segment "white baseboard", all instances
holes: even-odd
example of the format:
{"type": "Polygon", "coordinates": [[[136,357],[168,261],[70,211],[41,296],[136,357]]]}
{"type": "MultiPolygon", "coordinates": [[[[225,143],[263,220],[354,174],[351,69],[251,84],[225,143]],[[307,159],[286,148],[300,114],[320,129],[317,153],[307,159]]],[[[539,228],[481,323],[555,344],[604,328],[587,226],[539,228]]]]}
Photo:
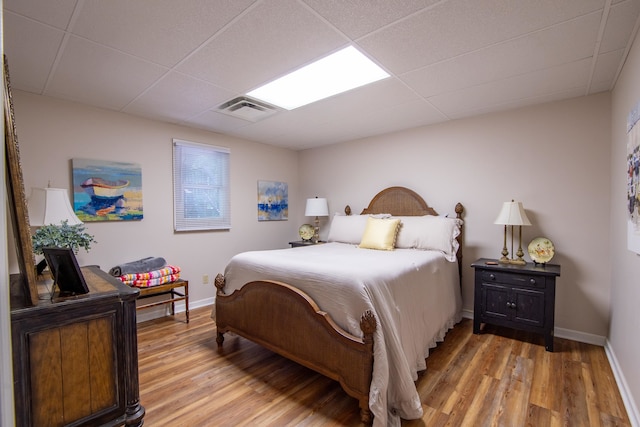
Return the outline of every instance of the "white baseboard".
{"type": "Polygon", "coordinates": [[[604,348],[615,378],[619,390],[632,426],[635,427],[640,427],[640,413],[627,384],[625,377],[620,367],[612,347],[611,346],[609,340],[606,340],[604,348]]]}
{"type": "MultiPolygon", "coordinates": [[[[601,346],[605,346],[606,337],[578,331],[556,327],[554,329],[554,336],[560,338],[601,346]]],[[[462,317],[474,320],[473,319],[474,315],[473,310],[467,309],[462,309],[462,317]]]]}
{"type": "MultiPolygon", "coordinates": [[[[137,311],[137,323],[139,323],[151,320],[165,316],[169,314],[169,304],[162,305],[148,308],[141,311],[137,311]]],[[[213,297],[195,301],[190,301],[189,308],[191,310],[202,307],[213,305],[215,300],[213,297]]],[[[176,313],[183,313],[185,309],[184,301],[175,302],[175,309],[176,313]]]]}
{"type": "Polygon", "coordinates": [[[555,327],[554,330],[554,336],[560,338],[586,343],[603,347],[605,345],[606,337],[588,333],[567,329],[555,327]]]}

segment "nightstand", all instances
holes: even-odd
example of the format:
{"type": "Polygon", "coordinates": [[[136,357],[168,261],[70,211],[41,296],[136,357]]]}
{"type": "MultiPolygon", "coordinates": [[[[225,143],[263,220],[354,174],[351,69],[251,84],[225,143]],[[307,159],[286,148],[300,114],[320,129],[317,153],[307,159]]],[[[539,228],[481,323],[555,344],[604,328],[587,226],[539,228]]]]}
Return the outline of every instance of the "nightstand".
{"type": "Polygon", "coordinates": [[[556,277],[560,276],[560,266],[553,264],[541,264],[527,263],[526,265],[498,264],[497,260],[481,258],[471,265],[475,270],[474,319],[473,332],[476,334],[480,332],[482,322],[543,334],[547,351],[553,351],[555,296],[556,277]]]}
{"type": "Polygon", "coordinates": [[[324,243],[326,242],[320,241],[319,241],[316,243],[310,240],[308,241],[302,240],[298,240],[300,241],[290,241],[289,244],[290,244],[292,248],[297,247],[308,246],[312,246],[318,244],[324,243]]]}

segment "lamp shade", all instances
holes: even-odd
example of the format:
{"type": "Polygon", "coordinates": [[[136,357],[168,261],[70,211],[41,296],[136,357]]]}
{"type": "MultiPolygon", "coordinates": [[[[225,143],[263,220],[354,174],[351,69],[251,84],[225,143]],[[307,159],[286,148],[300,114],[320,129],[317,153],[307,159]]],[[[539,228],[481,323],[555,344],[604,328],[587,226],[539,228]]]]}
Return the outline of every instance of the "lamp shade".
{"type": "Polygon", "coordinates": [[[28,209],[30,224],[32,226],[40,226],[52,224],[59,224],[67,219],[69,225],[74,225],[82,223],[72,209],[66,189],[50,188],[32,188],[28,201],[28,209]]]}
{"type": "Polygon", "coordinates": [[[504,202],[501,210],[497,218],[494,223],[502,225],[516,225],[525,226],[532,225],[526,214],[521,202],[516,202],[512,201],[510,202],[504,202]]]}
{"type": "Polygon", "coordinates": [[[317,198],[311,198],[307,199],[306,203],[305,216],[327,216],[329,215],[327,199],[325,198],[321,198],[315,197],[317,198]]]}

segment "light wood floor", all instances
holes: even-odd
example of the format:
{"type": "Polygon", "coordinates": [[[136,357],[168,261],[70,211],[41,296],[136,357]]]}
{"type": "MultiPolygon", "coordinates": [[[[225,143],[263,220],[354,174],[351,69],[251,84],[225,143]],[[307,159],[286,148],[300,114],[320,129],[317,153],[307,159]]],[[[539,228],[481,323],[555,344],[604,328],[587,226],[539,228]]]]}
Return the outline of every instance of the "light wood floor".
{"type": "MultiPolygon", "coordinates": [[[[153,427],[172,426],[323,426],[360,425],[357,402],[345,394],[338,384],[244,339],[227,334],[223,348],[219,352],[215,339],[215,326],[208,307],[191,311],[191,324],[184,324],[184,313],[138,324],[139,365],[141,400],[146,409],[145,426],[153,427]]],[[[481,335],[472,335],[472,321],[465,319],[449,332],[444,342],[434,349],[427,361],[427,371],[418,378],[417,385],[423,404],[424,415],[421,420],[403,421],[402,426],[631,426],[603,348],[556,338],[554,353],[545,352],[542,337],[487,326],[481,335]]]]}

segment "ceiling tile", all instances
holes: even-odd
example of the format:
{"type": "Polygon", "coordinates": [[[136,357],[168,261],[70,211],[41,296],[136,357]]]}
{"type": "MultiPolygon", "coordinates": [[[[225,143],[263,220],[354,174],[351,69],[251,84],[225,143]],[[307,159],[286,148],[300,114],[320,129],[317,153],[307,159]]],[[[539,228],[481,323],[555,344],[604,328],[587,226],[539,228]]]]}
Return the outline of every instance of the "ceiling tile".
{"type": "Polygon", "coordinates": [[[178,67],[179,71],[183,72],[227,88],[239,94],[247,92],[292,70],[324,56],[345,45],[347,41],[306,8],[293,0],[281,0],[277,2],[261,3],[239,19],[234,25],[219,34],[204,47],[178,67]]]}
{"type": "Polygon", "coordinates": [[[100,45],[75,37],[70,37],[52,80],[45,94],[51,96],[87,103],[99,107],[118,110],[124,107],[162,75],[166,73],[166,69],[160,67],[100,45]]]}
{"type": "Polygon", "coordinates": [[[5,11],[5,20],[3,30],[5,40],[20,40],[19,47],[12,43],[6,43],[4,52],[7,58],[12,86],[18,88],[40,94],[44,89],[51,69],[64,36],[64,32],[49,26],[40,24],[36,22],[5,11]]]}
{"type": "Polygon", "coordinates": [[[563,91],[569,88],[586,87],[591,65],[590,58],[556,67],[533,72],[510,78],[468,88],[458,91],[430,97],[429,101],[446,114],[451,115],[458,111],[474,110],[489,106],[512,102],[517,99],[523,99],[536,97],[563,91]]]}
{"type": "Polygon", "coordinates": [[[355,39],[436,3],[441,0],[372,0],[364,2],[337,0],[302,0],[306,3],[350,38],[355,39]]]}
{"type": "Polygon", "coordinates": [[[625,47],[629,40],[640,12],[640,1],[636,0],[628,0],[611,7],[609,14],[605,31],[600,46],[600,52],[606,52],[617,49],[621,47],[625,47]]]}
{"type": "Polygon", "coordinates": [[[86,0],[73,29],[74,33],[91,40],[140,57],[165,66],[173,66],[180,61],[252,4],[256,0],[180,0],[180,7],[175,7],[175,0],[86,0]]]}
{"type": "Polygon", "coordinates": [[[3,6],[5,9],[30,18],[39,22],[53,26],[59,29],[66,29],[71,19],[73,13],[76,6],[77,0],[60,0],[52,1],[32,0],[3,0],[3,6]]]}
{"type": "Polygon", "coordinates": [[[216,132],[234,135],[236,130],[240,128],[245,127],[251,124],[251,122],[221,113],[219,113],[214,110],[208,110],[199,114],[184,121],[185,124],[193,125],[199,128],[210,130],[216,132]]]}
{"type": "Polygon", "coordinates": [[[596,84],[606,83],[608,90],[612,89],[613,78],[615,77],[624,54],[624,50],[620,49],[621,50],[611,51],[598,55],[593,75],[591,80],[592,86],[596,84]]]}
{"type": "Polygon", "coordinates": [[[536,95],[526,98],[518,99],[502,103],[487,105],[478,108],[470,109],[464,109],[450,114],[451,119],[459,119],[495,112],[499,112],[513,109],[562,100],[583,96],[585,91],[585,87],[578,87],[549,94],[536,95]]]}
{"type": "Polygon", "coordinates": [[[401,74],[496,43],[526,34],[602,8],[603,0],[541,0],[535,1],[523,0],[506,2],[502,0],[449,0],[410,17],[399,24],[390,26],[360,40],[359,44],[394,73],[401,74]]]}
{"type": "Polygon", "coordinates": [[[404,129],[441,122],[443,118],[443,114],[432,105],[424,100],[415,100],[413,101],[374,110],[367,114],[356,118],[355,123],[349,118],[344,117],[339,124],[352,127],[355,125],[361,129],[361,134],[368,133],[369,136],[397,131],[404,129]]]}
{"type": "Polygon", "coordinates": [[[552,27],[485,48],[402,75],[401,79],[423,96],[427,97],[446,92],[515,76],[534,70],[548,68],[589,57],[593,54],[593,46],[596,40],[600,24],[600,14],[592,13],[561,25],[552,27]]]}
{"type": "Polygon", "coordinates": [[[156,119],[177,122],[183,121],[217,105],[234,95],[221,88],[176,72],[170,72],[144,93],[123,109],[124,112],[150,117],[156,119]]]}

